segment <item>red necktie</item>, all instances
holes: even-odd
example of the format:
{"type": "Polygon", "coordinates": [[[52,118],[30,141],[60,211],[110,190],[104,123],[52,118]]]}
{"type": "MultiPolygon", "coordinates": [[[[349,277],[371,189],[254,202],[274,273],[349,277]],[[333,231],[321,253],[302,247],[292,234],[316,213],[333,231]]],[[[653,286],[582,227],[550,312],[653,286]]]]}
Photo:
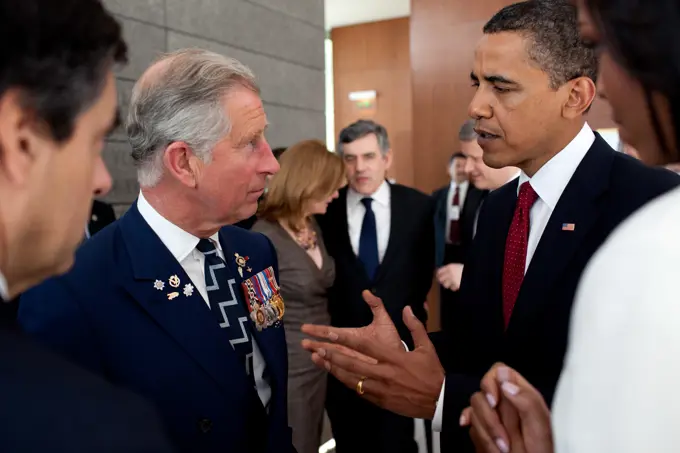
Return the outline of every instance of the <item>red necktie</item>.
{"type": "MultiPolygon", "coordinates": [[[[453,244],[458,244],[460,241],[460,234],[459,219],[454,219],[456,220],[451,220],[450,225],[449,238],[449,242],[453,244]]],[[[456,186],[452,202],[452,206],[458,207],[460,202],[459,195],[459,186],[456,186]]],[[[460,209],[457,214],[460,216],[460,209]]]]}
{"type": "Polygon", "coordinates": [[[507,327],[524,278],[530,225],[530,209],[539,197],[528,181],[521,185],[512,222],[507,237],[505,250],[503,274],[503,315],[505,327],[507,327]]]}

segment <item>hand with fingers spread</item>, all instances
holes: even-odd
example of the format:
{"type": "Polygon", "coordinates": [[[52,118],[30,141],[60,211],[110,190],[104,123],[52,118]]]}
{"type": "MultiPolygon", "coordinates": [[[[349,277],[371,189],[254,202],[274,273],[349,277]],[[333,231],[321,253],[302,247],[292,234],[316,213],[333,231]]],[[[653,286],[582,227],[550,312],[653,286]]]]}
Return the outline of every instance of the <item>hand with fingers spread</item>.
{"type": "Polygon", "coordinates": [[[364,300],[369,306],[373,315],[373,322],[367,326],[359,328],[334,328],[329,326],[311,325],[307,324],[302,327],[303,332],[316,338],[333,340],[335,333],[340,332],[347,336],[365,339],[367,341],[376,342],[392,348],[403,350],[403,346],[398,332],[384,306],[379,298],[373,295],[370,291],[367,290],[362,293],[364,300]]]}
{"type": "Polygon", "coordinates": [[[484,377],[481,383],[481,391],[474,394],[471,400],[471,406],[463,411],[460,422],[462,426],[470,426],[470,434],[478,453],[553,453],[553,448],[550,412],[541,394],[517,372],[503,364],[495,364],[484,377]]]}
{"type": "Polygon", "coordinates": [[[314,363],[328,370],[341,382],[368,400],[385,409],[411,418],[432,418],[444,379],[444,371],[424,326],[415,316],[409,306],[405,308],[403,314],[404,322],[411,332],[416,348],[411,352],[406,351],[396,330],[380,299],[366,291],[363,296],[373,312],[373,322],[367,327],[356,329],[303,325],[302,332],[331,342],[303,340],[303,347],[311,352],[314,363]]]}
{"type": "Polygon", "coordinates": [[[451,263],[439,268],[436,273],[437,279],[441,286],[451,291],[459,291],[464,265],[459,263],[451,263]]]}

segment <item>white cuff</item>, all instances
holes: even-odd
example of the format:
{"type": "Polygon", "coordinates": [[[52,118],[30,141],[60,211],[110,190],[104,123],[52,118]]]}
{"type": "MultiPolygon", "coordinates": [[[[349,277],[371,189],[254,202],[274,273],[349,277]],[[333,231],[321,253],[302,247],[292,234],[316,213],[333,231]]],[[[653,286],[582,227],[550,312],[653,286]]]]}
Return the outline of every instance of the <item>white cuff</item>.
{"type": "Polygon", "coordinates": [[[443,414],[443,410],[445,390],[445,379],[444,379],[437,404],[434,416],[432,422],[432,427],[433,431],[438,432],[442,432],[443,414]]]}
{"type": "Polygon", "coordinates": [[[408,347],[406,343],[402,340],[401,342],[402,342],[404,349],[408,352],[410,352],[408,347]]]}

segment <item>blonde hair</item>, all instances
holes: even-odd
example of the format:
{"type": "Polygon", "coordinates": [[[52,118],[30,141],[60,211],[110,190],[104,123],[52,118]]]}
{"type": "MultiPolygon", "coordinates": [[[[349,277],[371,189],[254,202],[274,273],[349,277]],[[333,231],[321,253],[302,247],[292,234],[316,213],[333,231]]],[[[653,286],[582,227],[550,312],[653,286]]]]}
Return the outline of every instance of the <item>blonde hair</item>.
{"type": "Polygon", "coordinates": [[[311,201],[323,200],[331,196],[342,184],[345,178],[344,163],[338,155],[329,151],[323,142],[316,140],[307,140],[298,143],[287,149],[280,157],[280,169],[269,181],[267,194],[260,207],[259,217],[271,221],[282,221],[295,232],[299,229],[298,221],[303,220],[305,207],[311,201]]]}

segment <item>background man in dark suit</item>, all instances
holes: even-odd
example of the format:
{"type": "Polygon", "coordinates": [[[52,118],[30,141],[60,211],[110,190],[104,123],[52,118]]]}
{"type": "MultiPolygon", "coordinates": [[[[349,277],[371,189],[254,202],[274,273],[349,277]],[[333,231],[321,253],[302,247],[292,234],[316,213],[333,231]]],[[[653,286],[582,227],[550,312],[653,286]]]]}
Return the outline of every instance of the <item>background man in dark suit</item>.
{"type": "MultiPolygon", "coordinates": [[[[385,128],[371,121],[360,120],[341,131],[337,149],[346,164],[349,186],[341,190],[339,198],[331,203],[326,214],[319,219],[329,253],[334,257],[336,266],[336,279],[330,295],[329,306],[332,325],[340,327],[361,327],[371,322],[371,312],[361,298],[362,291],[368,289],[383,298],[387,310],[394,321],[401,338],[410,343],[410,334],[401,320],[401,312],[406,305],[413,304],[413,310],[422,322],[426,321],[424,303],[432,283],[434,267],[433,218],[433,205],[430,197],[406,186],[388,183],[385,179],[393,158],[385,128]]],[[[338,452],[414,452],[418,449],[414,439],[414,423],[412,419],[391,414],[359,398],[334,378],[330,377],[328,389],[327,408],[338,452]]]]}
{"type": "MultiPolygon", "coordinates": [[[[443,428],[443,448],[462,452],[472,448],[467,432],[459,428],[459,418],[471,395],[478,389],[481,377],[495,362],[503,362],[517,370],[539,389],[549,405],[562,367],[572,303],[576,286],[587,262],[611,231],[641,205],[679,184],[678,176],[663,169],[648,168],[633,158],[613,150],[586,125],[584,116],[595,96],[596,57],[594,51],[580,43],[575,8],[567,0],[550,2],[531,0],[503,8],[484,26],[484,35],[477,45],[471,78],[477,89],[468,111],[475,120],[485,162],[492,167],[516,166],[521,169],[520,177],[487,196],[480,214],[476,237],[464,272],[455,324],[445,338],[433,338],[436,351],[419,322],[409,312],[404,315],[417,340],[416,350],[409,353],[385,344],[395,337],[384,321],[380,325],[386,341],[376,341],[378,334],[369,339],[366,334],[377,327],[377,323],[360,332],[333,331],[340,342],[380,360],[378,365],[369,364],[322,345],[307,344],[318,351],[312,356],[319,365],[334,362],[333,373],[350,387],[363,378],[364,396],[404,415],[432,417],[434,429],[443,428]]],[[[307,332],[329,339],[327,327],[305,328],[307,332]]],[[[384,319],[380,302],[372,301],[377,321],[384,319]]],[[[499,451],[507,452],[509,447],[500,440],[499,451]]],[[[490,399],[489,411],[496,402],[490,399]]]]}
{"type": "Polygon", "coordinates": [[[166,55],[148,69],[133,88],[127,128],[141,188],[138,200],[120,220],[91,238],[79,250],[75,268],[65,276],[50,280],[22,296],[18,318],[25,330],[64,355],[120,385],[135,390],[156,404],[176,446],[183,452],[287,453],[293,450],[290,430],[287,424],[287,353],[282,321],[284,310],[278,291],[276,254],[270,242],[262,235],[229,225],[254,213],[268,177],[280,168],[263,134],[267,122],[253,73],[237,61],[208,51],[189,49],[166,55]],[[199,72],[206,77],[191,77],[199,72]]]}
{"type": "MultiPolygon", "coordinates": [[[[114,63],[125,63],[126,46],[122,39],[120,26],[96,0],[0,0],[0,26],[2,53],[0,64],[0,233],[0,305],[4,308],[16,295],[49,276],[67,271],[74,263],[73,253],[81,240],[93,197],[109,191],[111,180],[101,156],[104,138],[116,125],[116,89],[112,71],[114,63]]],[[[0,386],[2,393],[0,408],[0,450],[4,453],[34,452],[135,453],[170,452],[160,424],[152,408],[135,395],[115,388],[102,379],[81,369],[41,348],[21,334],[10,317],[0,322],[0,386]]]]}
{"type": "MultiPolygon", "coordinates": [[[[449,163],[450,184],[434,192],[433,196],[435,203],[435,263],[437,270],[437,278],[439,282],[441,322],[441,330],[449,330],[451,309],[456,303],[462,270],[462,266],[473,238],[473,233],[478,211],[486,192],[478,189],[469,179],[466,169],[467,156],[460,151],[452,156],[449,163]]],[[[463,147],[472,141],[476,144],[476,135],[473,123],[467,122],[460,128],[459,139],[463,147]]]]}

